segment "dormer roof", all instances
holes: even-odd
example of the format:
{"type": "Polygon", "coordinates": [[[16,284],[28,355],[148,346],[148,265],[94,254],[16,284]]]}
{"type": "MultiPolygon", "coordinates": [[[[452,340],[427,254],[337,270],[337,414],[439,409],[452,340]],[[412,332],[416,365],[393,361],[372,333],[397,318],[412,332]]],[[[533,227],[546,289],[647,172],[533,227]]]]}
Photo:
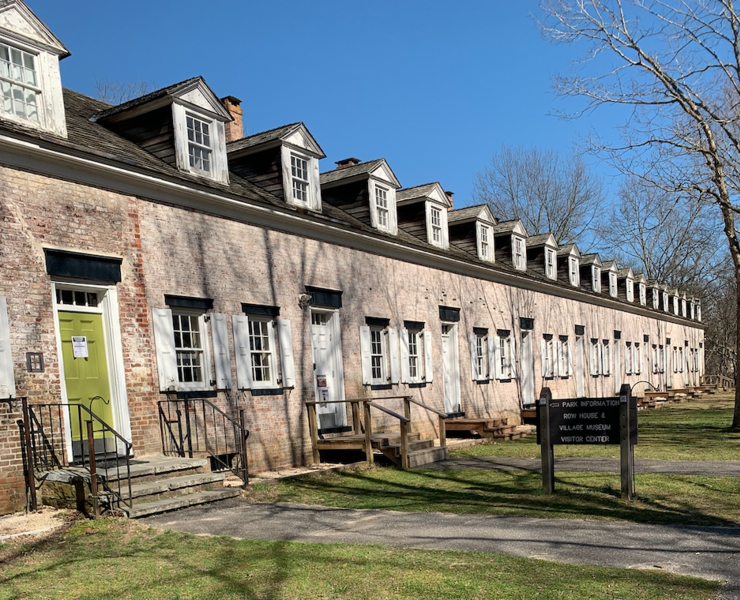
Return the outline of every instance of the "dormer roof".
{"type": "Polygon", "coordinates": [[[526,237],[527,233],[521,220],[515,220],[498,222],[494,227],[494,235],[507,234],[515,234],[526,237]]]}
{"type": "Polygon", "coordinates": [[[639,284],[640,283],[646,284],[647,280],[644,274],[640,272],[636,273],[634,273],[634,278],[635,282],[639,284]]]}
{"type": "Polygon", "coordinates": [[[545,233],[543,234],[538,234],[527,238],[526,242],[527,248],[535,248],[539,247],[548,246],[554,249],[558,248],[557,244],[553,235],[549,233],[545,233]]]}
{"type": "Polygon", "coordinates": [[[617,273],[618,273],[618,268],[615,261],[610,260],[608,261],[603,261],[602,264],[602,271],[611,271],[617,273]]]}
{"type": "Polygon", "coordinates": [[[420,200],[430,200],[439,204],[447,208],[451,206],[448,198],[439,182],[434,182],[397,190],[396,195],[396,201],[398,206],[402,206],[420,200]]]}
{"type": "Polygon", "coordinates": [[[384,158],[380,158],[355,165],[339,168],[321,174],[320,177],[321,186],[327,186],[342,183],[348,180],[357,179],[366,179],[372,176],[382,179],[391,183],[398,189],[401,185],[387,162],[384,158]]]}
{"type": "Polygon", "coordinates": [[[617,274],[619,278],[627,278],[635,280],[634,279],[634,274],[633,269],[629,268],[618,269],[617,274]]]}
{"type": "Polygon", "coordinates": [[[561,246],[558,252],[558,256],[573,256],[580,259],[582,258],[580,253],[575,243],[569,243],[561,246]]]}
{"type": "Polygon", "coordinates": [[[89,119],[94,122],[111,122],[122,121],[170,104],[176,99],[185,106],[190,105],[199,111],[205,111],[210,117],[223,122],[232,121],[232,117],[218,97],[213,92],[202,76],[197,76],[150,93],[140,97],[96,113],[89,119]]]}
{"type": "Polygon", "coordinates": [[[603,265],[598,254],[596,253],[583,254],[580,262],[582,266],[589,266],[594,265],[592,266],[602,267],[603,265]]]}
{"type": "Polygon", "coordinates": [[[6,35],[42,48],[47,51],[56,55],[61,59],[71,55],[69,51],[62,43],[22,0],[0,0],[0,27],[6,35]]]}
{"type": "Polygon", "coordinates": [[[286,143],[310,152],[318,158],[326,158],[325,154],[315,139],[310,133],[304,123],[296,122],[235,140],[227,144],[227,151],[231,157],[244,154],[249,154],[286,143]]]}
{"type": "Polygon", "coordinates": [[[496,221],[487,204],[479,204],[449,211],[448,216],[448,224],[459,223],[478,220],[487,222],[494,225],[496,221]]]}

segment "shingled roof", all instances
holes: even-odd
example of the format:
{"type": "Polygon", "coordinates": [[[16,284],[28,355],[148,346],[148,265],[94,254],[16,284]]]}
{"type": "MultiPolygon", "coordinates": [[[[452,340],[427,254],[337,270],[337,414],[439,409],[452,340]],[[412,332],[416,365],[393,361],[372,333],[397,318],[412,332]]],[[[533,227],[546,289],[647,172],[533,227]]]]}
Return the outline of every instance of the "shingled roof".
{"type": "Polygon", "coordinates": [[[436,181],[431,183],[423,184],[416,186],[401,189],[396,191],[396,197],[398,202],[411,199],[426,197],[432,192],[438,183],[436,181]]]}
{"type": "Polygon", "coordinates": [[[531,236],[527,237],[527,247],[535,247],[542,246],[546,245],[548,241],[552,238],[554,243],[554,237],[549,233],[544,233],[531,236]]]}
{"type": "Polygon", "coordinates": [[[295,122],[251,135],[237,140],[232,141],[227,144],[227,151],[232,152],[256,146],[273,141],[278,140],[295,129],[303,123],[295,122]]]}
{"type": "Polygon", "coordinates": [[[380,165],[385,159],[380,158],[358,164],[336,169],[320,174],[320,180],[321,184],[330,183],[336,181],[366,174],[368,174],[380,165]]]}
{"type": "MultiPolygon", "coordinates": [[[[482,211],[488,206],[485,204],[478,204],[453,210],[448,212],[448,224],[467,221],[477,219],[482,211]]],[[[495,218],[493,222],[495,223],[495,218]]]]}

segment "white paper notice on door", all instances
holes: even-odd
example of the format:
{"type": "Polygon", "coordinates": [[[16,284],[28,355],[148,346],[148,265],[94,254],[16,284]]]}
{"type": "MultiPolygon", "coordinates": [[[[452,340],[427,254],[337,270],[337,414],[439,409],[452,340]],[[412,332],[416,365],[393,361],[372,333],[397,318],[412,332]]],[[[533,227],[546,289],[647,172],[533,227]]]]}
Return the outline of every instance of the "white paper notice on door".
{"type": "Polygon", "coordinates": [[[73,356],[75,358],[88,358],[88,347],[87,340],[86,336],[72,336],[73,356]]]}

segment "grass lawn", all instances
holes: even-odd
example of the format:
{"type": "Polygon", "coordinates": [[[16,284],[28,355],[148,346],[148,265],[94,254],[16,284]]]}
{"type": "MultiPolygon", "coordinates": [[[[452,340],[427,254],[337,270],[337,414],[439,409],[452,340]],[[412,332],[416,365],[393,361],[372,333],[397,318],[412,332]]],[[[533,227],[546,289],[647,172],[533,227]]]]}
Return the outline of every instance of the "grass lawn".
{"type": "MultiPolygon", "coordinates": [[[[635,449],[635,458],[675,460],[740,460],[740,432],[728,429],[732,421],[733,401],[729,396],[717,396],[664,407],[659,409],[640,411],[638,415],[638,443],[635,449]]],[[[520,440],[474,446],[454,451],[451,456],[539,458],[540,452],[534,434],[520,440]]],[[[555,457],[619,457],[619,446],[580,445],[576,446],[563,445],[555,447],[555,457]]]]}
{"type": "Polygon", "coordinates": [[[292,502],[344,508],[523,516],[546,518],[580,518],[622,520],[645,523],[727,526],[738,526],[740,522],[740,478],[692,476],[637,475],[636,480],[637,499],[631,503],[620,499],[620,475],[608,474],[556,472],[556,494],[549,496],[542,493],[540,473],[477,470],[424,470],[402,471],[394,467],[373,467],[260,486],[250,492],[251,500],[259,502],[292,502]]]}
{"type": "Polygon", "coordinates": [[[332,545],[232,540],[228,538],[203,538],[172,532],[159,533],[135,523],[118,520],[80,521],[44,542],[0,546],[0,600],[23,599],[141,600],[282,599],[470,599],[635,599],[708,600],[718,591],[718,583],[659,572],[565,565],[498,554],[443,551],[401,550],[365,545],[332,545]]]}

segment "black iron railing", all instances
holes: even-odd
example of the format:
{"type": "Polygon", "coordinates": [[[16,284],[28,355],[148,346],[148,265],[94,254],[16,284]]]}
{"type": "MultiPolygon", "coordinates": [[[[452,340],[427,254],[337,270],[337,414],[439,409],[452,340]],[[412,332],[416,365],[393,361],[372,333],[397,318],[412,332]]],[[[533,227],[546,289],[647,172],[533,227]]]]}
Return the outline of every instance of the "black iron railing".
{"type": "Polygon", "coordinates": [[[212,471],[230,471],[242,480],[245,486],[248,482],[247,441],[250,432],[245,427],[244,410],[240,408],[238,420],[232,418],[208,400],[202,398],[167,400],[158,402],[163,455],[193,458],[203,456],[209,458],[212,471]]]}
{"type": "Polygon", "coordinates": [[[130,464],[133,445],[89,408],[81,404],[30,404],[26,398],[21,398],[23,419],[18,421],[22,449],[28,508],[36,509],[36,481],[48,478],[51,472],[64,469],[82,469],[80,475],[90,482],[91,497],[96,515],[104,508],[132,508],[130,464]]]}

